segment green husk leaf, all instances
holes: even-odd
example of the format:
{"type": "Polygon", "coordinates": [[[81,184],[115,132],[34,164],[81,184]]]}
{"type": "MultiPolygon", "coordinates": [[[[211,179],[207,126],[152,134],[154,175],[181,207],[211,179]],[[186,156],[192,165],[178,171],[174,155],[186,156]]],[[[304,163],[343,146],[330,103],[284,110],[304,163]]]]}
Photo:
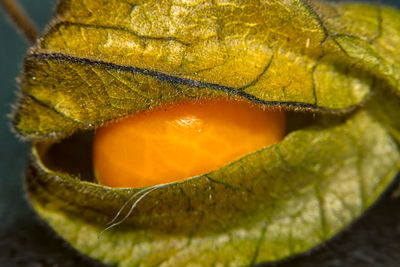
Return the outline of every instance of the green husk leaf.
{"type": "Polygon", "coordinates": [[[384,78],[394,89],[397,94],[400,94],[399,78],[400,76],[400,56],[398,52],[400,41],[400,22],[399,11],[393,8],[376,5],[368,5],[357,3],[346,4],[344,3],[330,4],[324,3],[324,7],[314,7],[321,11],[321,15],[324,19],[324,25],[331,30],[331,34],[337,43],[347,55],[354,59],[370,71],[384,78]]]}
{"type": "Polygon", "coordinates": [[[25,58],[19,103],[14,114],[15,129],[23,138],[35,141],[27,177],[27,191],[32,204],[42,218],[79,251],[104,262],[122,266],[248,265],[279,260],[308,250],[331,238],[357,218],[372,205],[392,182],[400,167],[399,78],[400,13],[394,9],[363,4],[335,4],[316,1],[284,0],[230,2],[226,1],[119,1],[63,0],[58,6],[55,17],[44,36],[25,58]],[[218,170],[177,183],[149,189],[111,189],[88,181],[87,177],[77,177],[64,170],[54,169],[46,163],[48,149],[65,138],[78,132],[92,130],[106,122],[168,103],[189,99],[200,99],[218,97],[243,98],[263,106],[276,106],[284,109],[320,113],[314,125],[293,131],[280,143],[252,153],[218,170]],[[129,215],[122,223],[98,236],[126,203],[118,220],[129,215]],[[143,195],[131,213],[127,210],[143,195]]]}
{"type": "MultiPolygon", "coordinates": [[[[303,252],[332,237],[366,210],[392,181],[400,165],[400,153],[397,145],[385,128],[366,111],[359,111],[341,124],[329,117],[317,125],[291,133],[279,144],[254,152],[227,166],[208,174],[154,190],[143,198],[137,205],[131,215],[123,224],[103,233],[100,239],[96,238],[127,200],[141,189],[111,189],[79,180],[62,173],[56,173],[46,168],[40,160],[45,153],[35,149],[33,160],[27,181],[30,199],[38,212],[56,231],[81,252],[105,262],[122,266],[152,266],[160,264],[167,266],[184,266],[190,264],[209,266],[216,264],[241,266],[268,261],[274,261],[303,252]]],[[[133,205],[132,200],[123,214],[133,205]]]]}
{"type": "MultiPolygon", "coordinates": [[[[16,111],[17,122],[14,127],[24,138],[36,140],[51,137],[63,137],[76,130],[89,128],[120,117],[182,99],[221,96],[245,98],[257,103],[299,110],[310,110],[337,113],[350,111],[367,100],[375,77],[385,80],[397,91],[399,77],[397,48],[399,35],[395,17],[398,12],[388,8],[379,9],[379,17],[369,22],[368,26],[373,32],[376,27],[380,30],[373,40],[360,38],[360,32],[351,27],[353,22],[361,28],[361,36],[373,35],[361,23],[363,16],[353,20],[354,15],[341,5],[327,5],[326,9],[318,8],[317,2],[310,3],[298,0],[284,1],[248,1],[242,4],[202,1],[189,4],[166,1],[97,1],[65,0],[59,4],[55,18],[44,36],[25,59],[21,88],[24,93],[21,101],[26,102],[26,96],[36,103],[32,105],[19,105],[16,111]],[[72,121],[76,124],[52,125],[53,117],[37,120],[37,129],[25,120],[24,115],[35,109],[34,105],[41,105],[56,113],[60,121],[72,121]]],[[[376,11],[377,7],[364,5],[351,5],[352,9],[370,13],[376,11]]]]}

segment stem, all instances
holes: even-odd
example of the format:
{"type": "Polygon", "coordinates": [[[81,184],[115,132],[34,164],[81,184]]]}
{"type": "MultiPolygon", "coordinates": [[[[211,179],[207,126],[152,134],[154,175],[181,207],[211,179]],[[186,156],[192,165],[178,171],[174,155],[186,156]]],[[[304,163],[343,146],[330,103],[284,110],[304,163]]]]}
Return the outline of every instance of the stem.
{"type": "Polygon", "coordinates": [[[37,27],[33,21],[29,17],[26,13],[24,9],[14,0],[0,0],[0,5],[2,6],[6,13],[19,31],[32,45],[35,44],[36,40],[39,36],[39,32],[37,27]]]}

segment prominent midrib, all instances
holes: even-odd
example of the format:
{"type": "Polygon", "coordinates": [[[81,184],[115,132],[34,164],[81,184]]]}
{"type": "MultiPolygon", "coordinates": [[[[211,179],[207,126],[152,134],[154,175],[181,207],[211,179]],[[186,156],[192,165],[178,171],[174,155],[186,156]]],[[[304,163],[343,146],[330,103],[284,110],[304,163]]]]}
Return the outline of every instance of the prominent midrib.
{"type": "Polygon", "coordinates": [[[94,60],[86,58],[76,57],[71,56],[60,53],[41,53],[39,52],[31,54],[26,57],[26,60],[32,59],[41,61],[52,60],[64,61],[91,66],[100,66],[107,69],[133,73],[138,73],[150,76],[163,82],[168,82],[173,84],[184,85],[196,88],[206,88],[223,91],[245,98],[255,103],[267,106],[271,106],[284,107],[290,110],[297,110],[299,109],[304,110],[325,112],[334,113],[346,113],[352,111],[358,106],[352,105],[346,108],[334,109],[332,108],[320,107],[314,104],[291,101],[271,101],[263,100],[255,96],[245,92],[241,88],[237,88],[211,83],[185,78],[156,71],[143,68],[139,68],[134,66],[126,66],[99,60],[94,60]]]}

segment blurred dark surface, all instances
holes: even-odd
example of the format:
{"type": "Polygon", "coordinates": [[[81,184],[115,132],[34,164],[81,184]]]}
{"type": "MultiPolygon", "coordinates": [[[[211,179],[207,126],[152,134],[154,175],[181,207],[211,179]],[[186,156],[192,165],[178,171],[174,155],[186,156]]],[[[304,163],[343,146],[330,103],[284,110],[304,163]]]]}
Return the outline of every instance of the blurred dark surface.
{"type": "MultiPolygon", "coordinates": [[[[103,266],[77,253],[59,238],[38,219],[28,205],[24,197],[22,180],[24,171],[28,145],[20,142],[9,129],[9,120],[7,116],[10,112],[17,88],[15,78],[18,74],[21,67],[21,62],[28,46],[5,19],[4,13],[0,11],[0,71],[1,75],[0,84],[0,246],[0,266],[103,266]]],[[[313,251],[275,265],[285,267],[309,267],[318,266],[337,267],[341,266],[348,267],[392,267],[400,266],[400,198],[394,199],[390,191],[366,214],[348,229],[328,243],[313,251]]],[[[50,19],[55,0],[25,0],[20,2],[27,8],[28,12],[42,28],[50,19]]],[[[400,7],[400,0],[376,1],[400,7]]]]}

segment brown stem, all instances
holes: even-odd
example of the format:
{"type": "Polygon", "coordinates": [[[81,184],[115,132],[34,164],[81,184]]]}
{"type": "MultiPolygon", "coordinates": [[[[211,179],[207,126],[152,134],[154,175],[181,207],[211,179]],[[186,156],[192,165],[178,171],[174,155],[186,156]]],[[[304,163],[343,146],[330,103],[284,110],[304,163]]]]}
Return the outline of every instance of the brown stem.
{"type": "Polygon", "coordinates": [[[37,27],[33,21],[29,17],[25,12],[25,10],[14,0],[0,0],[0,3],[5,11],[5,12],[9,17],[16,27],[25,38],[32,44],[34,44],[36,40],[39,36],[39,32],[37,27]]]}

